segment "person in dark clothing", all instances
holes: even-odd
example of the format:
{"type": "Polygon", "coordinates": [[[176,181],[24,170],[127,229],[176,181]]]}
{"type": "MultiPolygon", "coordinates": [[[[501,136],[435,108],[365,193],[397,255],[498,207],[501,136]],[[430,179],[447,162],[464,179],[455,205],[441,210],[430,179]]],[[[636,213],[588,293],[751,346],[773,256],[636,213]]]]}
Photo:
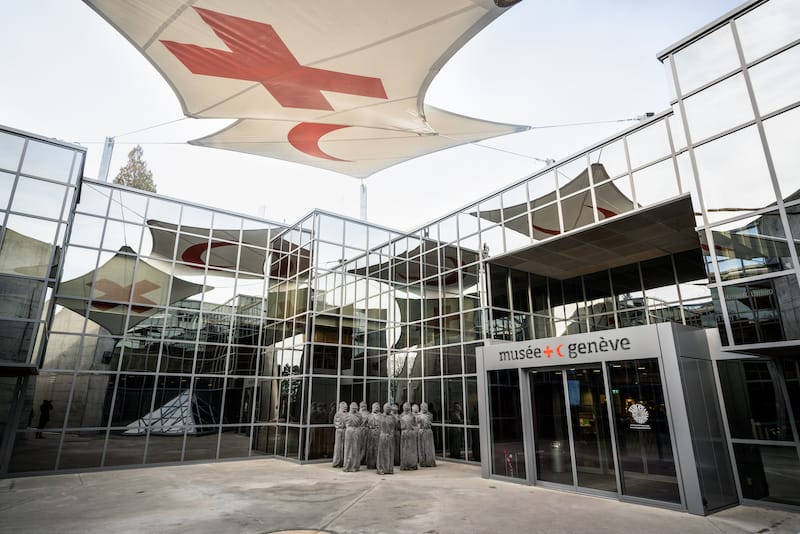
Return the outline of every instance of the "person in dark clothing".
{"type": "Polygon", "coordinates": [[[43,400],[43,401],[39,408],[40,413],[38,423],[37,425],[38,431],[36,434],[36,439],[43,439],[42,431],[50,419],[50,413],[53,409],[53,403],[49,400],[43,400]]]}

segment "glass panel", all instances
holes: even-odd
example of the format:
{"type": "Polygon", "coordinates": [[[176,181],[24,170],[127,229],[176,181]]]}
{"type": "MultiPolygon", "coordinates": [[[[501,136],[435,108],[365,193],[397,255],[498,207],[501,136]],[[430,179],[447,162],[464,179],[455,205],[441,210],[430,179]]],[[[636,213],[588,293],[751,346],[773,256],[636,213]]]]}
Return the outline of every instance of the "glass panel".
{"type": "Polygon", "coordinates": [[[101,431],[67,431],[64,436],[64,440],[61,447],[59,463],[58,469],[83,469],[98,468],[100,464],[105,437],[105,432],[101,431]]]}
{"type": "Polygon", "coordinates": [[[672,159],[666,160],[633,173],[634,186],[636,190],[637,203],[641,206],[645,206],[659,202],[679,194],[678,178],[675,173],[675,168],[672,159]]]}
{"type": "Polygon", "coordinates": [[[197,434],[187,435],[184,454],[184,461],[212,460],[217,458],[217,451],[219,435],[219,426],[204,425],[196,427],[197,434]]]}
{"type": "MultiPolygon", "coordinates": [[[[14,175],[0,171],[0,210],[6,210],[11,196],[11,191],[14,184],[14,175]]],[[[1,150],[0,155],[2,155],[1,150]]]]}
{"type": "Polygon", "coordinates": [[[33,140],[29,140],[25,154],[21,172],[30,175],[68,182],[72,169],[73,159],[75,152],[69,149],[33,140]]]}
{"type": "Polygon", "coordinates": [[[778,210],[754,218],[742,220],[713,228],[714,251],[717,258],[721,280],[729,280],[784,270],[792,267],[790,251],[778,210]]]}
{"type": "Polygon", "coordinates": [[[782,196],[787,200],[792,199],[794,194],[800,189],[800,150],[796,150],[800,143],[800,129],[796,127],[800,119],[800,107],[791,111],[783,113],[764,122],[764,126],[771,156],[773,160],[775,170],[782,196]]]}
{"type": "Polygon", "coordinates": [[[39,319],[40,313],[41,296],[45,286],[44,282],[12,276],[0,275],[0,318],[39,319]]]}
{"type": "Polygon", "coordinates": [[[566,374],[575,453],[575,461],[578,486],[614,492],[617,488],[608,415],[607,401],[601,367],[598,365],[581,369],[569,369],[566,374]]]}
{"type": "Polygon", "coordinates": [[[0,168],[6,169],[16,173],[24,143],[24,138],[3,132],[0,132],[0,168]]]}
{"type": "Polygon", "coordinates": [[[319,227],[318,238],[336,244],[342,244],[343,242],[344,220],[339,219],[323,215],[320,215],[318,221],[319,227]]]}
{"type": "Polygon", "coordinates": [[[736,52],[733,36],[729,26],[724,26],[676,53],[674,59],[682,93],[686,94],[692,90],[739,67],[740,65],[736,52]]]}
{"type": "Polygon", "coordinates": [[[800,33],[800,4],[794,0],[772,0],[749,12],[736,20],[737,29],[747,62],[752,61],[797,38],[800,33]]]}
{"type": "Polygon", "coordinates": [[[39,323],[35,322],[31,322],[7,320],[0,320],[0,360],[6,360],[16,362],[27,362],[30,349],[39,329],[39,323]]]}
{"type": "Polygon", "coordinates": [[[796,281],[793,276],[757,281],[723,288],[727,308],[735,344],[745,344],[785,340],[788,335],[795,339],[800,333],[799,328],[793,326],[794,322],[793,306],[790,300],[797,292],[796,281]],[[784,321],[784,313],[788,313],[790,320],[784,321]]]}
{"type": "Polygon", "coordinates": [[[792,441],[793,437],[784,399],[779,389],[779,380],[775,366],[772,362],[761,360],[731,360],[718,362],[719,377],[729,425],[729,430],[732,438],[777,441],[792,441]]]}
{"type": "Polygon", "coordinates": [[[534,422],[534,439],[537,474],[539,480],[571,485],[574,483],[572,473],[567,415],[564,393],[563,373],[560,369],[555,371],[531,371],[530,378],[533,416],[534,422]]]}
{"type": "Polygon", "coordinates": [[[220,435],[219,454],[219,458],[245,458],[248,456],[249,444],[249,438],[250,428],[245,426],[240,427],[223,427],[220,435]]]}
{"type": "MultiPolygon", "coordinates": [[[[110,433],[106,447],[104,462],[104,467],[142,464],[144,457],[145,436],[135,437],[129,436],[118,430],[110,433]]],[[[183,439],[172,436],[151,436],[150,450],[167,448],[173,450],[170,462],[180,461],[183,439]]]]}
{"type": "Polygon", "coordinates": [[[675,467],[668,421],[657,359],[643,359],[623,362],[610,363],[608,368],[615,417],[616,433],[623,494],[643,498],[679,503],[680,497],[675,467]]]}
{"type": "Polygon", "coordinates": [[[459,344],[454,346],[448,346],[443,348],[443,355],[442,359],[443,363],[443,374],[446,375],[462,374],[461,349],[459,344]]]}
{"type": "Polygon", "coordinates": [[[491,265],[490,272],[490,280],[492,300],[492,306],[507,309],[510,307],[507,282],[508,273],[508,269],[497,265],[491,265]]]}
{"type": "Polygon", "coordinates": [[[591,153],[590,158],[592,166],[593,183],[598,184],[608,178],[615,178],[629,171],[624,144],[622,140],[618,140],[606,145],[591,153]]]}
{"type": "Polygon", "coordinates": [[[742,74],[738,74],[715,85],[685,100],[685,106],[691,137],[695,143],[733,127],[754,119],[753,111],[742,74]]]}
{"type": "Polygon", "coordinates": [[[526,472],[521,413],[521,407],[518,370],[488,371],[489,387],[489,406],[492,447],[492,472],[497,475],[526,479],[526,472]]]}
{"type": "MultiPolygon", "coordinates": [[[[627,138],[628,147],[630,156],[631,166],[634,169],[670,154],[669,140],[668,139],[665,119],[654,124],[630,134],[627,138]]],[[[595,183],[599,180],[595,179],[595,183]]]]}
{"type": "Polygon", "coordinates": [[[598,217],[600,221],[631,210],[636,207],[633,202],[633,191],[630,178],[625,176],[610,182],[607,182],[597,187],[595,191],[598,207],[598,217]]]}
{"type": "Polygon", "coordinates": [[[800,73],[796,67],[800,62],[800,46],[796,46],[768,60],[753,67],[749,70],[754,93],[756,97],[759,112],[762,116],[778,109],[796,102],[800,93],[800,73]]]}
{"type": "Polygon", "coordinates": [[[775,194],[769,176],[760,140],[756,128],[752,126],[699,147],[695,151],[698,171],[705,204],[710,219],[719,220],[748,209],[759,209],[775,202],[775,194]]]}
{"type": "Polygon", "coordinates": [[[796,505],[800,505],[800,486],[797,482],[800,478],[800,463],[796,447],[769,446],[733,443],[734,452],[743,498],[796,505]]]}

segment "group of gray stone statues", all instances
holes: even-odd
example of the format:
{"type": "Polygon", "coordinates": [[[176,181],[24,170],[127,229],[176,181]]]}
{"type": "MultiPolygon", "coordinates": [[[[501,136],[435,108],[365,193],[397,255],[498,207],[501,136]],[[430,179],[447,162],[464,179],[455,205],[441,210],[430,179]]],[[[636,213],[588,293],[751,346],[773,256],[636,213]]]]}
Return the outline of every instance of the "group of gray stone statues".
{"type": "Polygon", "coordinates": [[[369,469],[376,469],[379,475],[392,474],[396,465],[402,470],[415,470],[419,467],[435,467],[435,448],[431,423],[432,419],[426,403],[411,406],[408,402],[403,404],[403,413],[399,415],[397,404],[384,403],[382,413],[380,404],[376,402],[372,404],[372,412],[367,411],[367,404],[364,400],[359,405],[353,401],[349,407],[345,401],[339,403],[339,409],[334,418],[335,436],[333,456],[333,467],[342,467],[345,472],[359,471],[361,465],[365,465],[369,469]]]}

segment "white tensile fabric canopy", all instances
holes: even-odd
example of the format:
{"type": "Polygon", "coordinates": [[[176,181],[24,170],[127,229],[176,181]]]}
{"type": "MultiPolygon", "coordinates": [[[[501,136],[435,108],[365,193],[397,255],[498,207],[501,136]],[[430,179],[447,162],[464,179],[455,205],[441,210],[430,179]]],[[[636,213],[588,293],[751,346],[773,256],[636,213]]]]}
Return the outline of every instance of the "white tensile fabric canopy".
{"type": "Polygon", "coordinates": [[[265,273],[265,263],[268,258],[268,248],[279,251],[297,250],[290,253],[276,253],[272,261],[270,275],[279,276],[304,270],[310,265],[311,253],[307,247],[297,247],[282,237],[275,238],[271,235],[282,232],[283,228],[277,227],[271,230],[243,230],[233,229],[214,229],[197,227],[181,226],[179,234],[177,225],[156,220],[148,220],[147,225],[153,241],[151,257],[166,263],[166,269],[173,269],[169,264],[174,254],[177,261],[174,266],[174,274],[183,276],[202,275],[207,267],[209,275],[220,276],[250,278],[262,278],[265,273]]]}
{"type": "Polygon", "coordinates": [[[140,322],[157,313],[165,306],[212,288],[181,280],[153,267],[141,259],[137,260],[135,252],[128,247],[123,247],[116,255],[95,270],[60,284],[58,290],[57,303],[83,315],[89,305],[89,319],[103,327],[113,335],[120,335],[140,322]],[[130,311],[127,305],[127,301],[131,302],[130,311]]]}
{"type": "Polygon", "coordinates": [[[528,127],[479,120],[450,113],[424,104],[424,96],[431,81],[451,55],[516,1],[468,0],[369,0],[270,0],[84,0],[141,51],[172,85],[187,116],[202,118],[231,118],[239,120],[222,131],[191,143],[228,149],[306,164],[362,178],[402,161],[461,144],[521,131],[528,127]]]}
{"type": "MultiPolygon", "coordinates": [[[[534,211],[531,215],[530,228],[527,217],[518,217],[528,211],[528,205],[524,203],[499,209],[470,213],[483,219],[498,223],[503,220],[506,228],[512,229],[525,235],[530,235],[537,240],[542,240],[562,233],[560,228],[557,198],[561,198],[562,214],[565,233],[594,222],[593,202],[589,188],[589,172],[587,168],[559,189],[557,197],[556,190],[530,201],[531,207],[546,206],[534,211]]],[[[607,182],[609,177],[603,165],[599,163],[591,164],[592,175],[594,183],[605,182],[595,190],[596,206],[599,218],[603,220],[634,209],[634,203],[611,182],[607,182]]]]}

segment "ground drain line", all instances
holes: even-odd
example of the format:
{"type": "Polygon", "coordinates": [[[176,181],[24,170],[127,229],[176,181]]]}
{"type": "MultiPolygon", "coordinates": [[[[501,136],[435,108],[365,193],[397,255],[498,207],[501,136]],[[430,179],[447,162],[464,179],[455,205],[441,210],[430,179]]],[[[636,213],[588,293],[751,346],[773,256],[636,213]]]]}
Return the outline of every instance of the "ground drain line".
{"type": "Polygon", "coordinates": [[[365,490],[360,494],[349,504],[332,518],[321,525],[319,529],[326,529],[329,525],[335,521],[366,496],[369,493],[375,489],[379,485],[380,481],[379,479],[370,487],[365,490]]]}

